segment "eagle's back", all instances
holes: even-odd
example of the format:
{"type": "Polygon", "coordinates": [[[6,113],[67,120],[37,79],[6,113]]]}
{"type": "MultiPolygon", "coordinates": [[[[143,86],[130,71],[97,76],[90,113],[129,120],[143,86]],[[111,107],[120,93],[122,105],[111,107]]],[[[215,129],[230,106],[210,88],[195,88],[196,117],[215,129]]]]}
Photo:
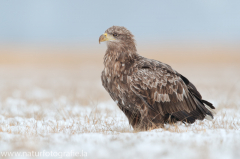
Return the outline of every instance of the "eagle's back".
{"type": "Polygon", "coordinates": [[[104,87],[108,92],[113,100],[116,102],[120,109],[124,112],[133,128],[146,129],[163,126],[164,123],[168,122],[185,121],[183,122],[193,123],[196,119],[203,120],[207,114],[213,117],[212,113],[204,106],[204,103],[213,108],[212,104],[202,99],[200,94],[192,83],[186,78],[174,70],[168,65],[158,61],[145,58],[141,56],[137,55],[133,58],[128,58],[128,56],[123,54],[118,55],[109,53],[105,55],[104,62],[105,67],[102,73],[102,83],[104,87]]]}

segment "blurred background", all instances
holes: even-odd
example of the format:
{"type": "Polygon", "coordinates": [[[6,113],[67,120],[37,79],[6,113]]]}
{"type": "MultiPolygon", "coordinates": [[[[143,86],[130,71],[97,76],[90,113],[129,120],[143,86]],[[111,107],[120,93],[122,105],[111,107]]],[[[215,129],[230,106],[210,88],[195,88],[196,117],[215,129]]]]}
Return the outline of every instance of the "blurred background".
{"type": "Polygon", "coordinates": [[[0,48],[1,53],[0,64],[7,63],[15,63],[20,62],[21,64],[32,63],[61,63],[68,62],[76,64],[87,60],[80,61],[81,59],[89,56],[88,62],[96,63],[92,58],[103,57],[106,47],[104,44],[98,45],[98,37],[108,28],[114,25],[125,26],[134,34],[138,45],[138,49],[140,54],[152,56],[151,54],[159,56],[159,60],[169,62],[174,59],[171,54],[184,55],[188,55],[191,57],[184,57],[185,60],[193,60],[198,61],[196,58],[207,57],[199,61],[211,61],[221,60],[223,54],[227,54],[227,61],[236,61],[236,54],[239,54],[240,34],[240,2],[237,0],[225,1],[227,0],[213,0],[179,1],[175,0],[167,1],[160,1],[156,0],[150,1],[125,0],[117,1],[106,0],[98,1],[86,1],[72,0],[68,1],[60,0],[54,0],[50,1],[46,0],[37,1],[25,0],[20,1],[16,0],[7,1],[1,0],[0,11],[0,48]],[[206,59],[209,56],[214,59],[206,59]]]}
{"type": "MultiPolygon", "coordinates": [[[[68,1],[62,0],[43,0],[39,1],[25,0],[20,1],[16,0],[7,1],[1,0],[0,11],[0,71],[2,80],[16,79],[12,81],[12,85],[23,78],[35,81],[34,76],[42,83],[46,83],[51,79],[58,80],[62,78],[66,79],[65,82],[54,82],[56,83],[62,83],[51,91],[60,92],[59,88],[66,84],[66,88],[62,88],[62,93],[66,93],[66,89],[74,90],[75,85],[81,83],[79,87],[83,96],[90,86],[94,89],[99,87],[99,91],[89,91],[90,95],[96,92],[96,99],[101,100],[110,99],[101,86],[100,75],[103,68],[103,57],[107,46],[103,43],[99,45],[98,41],[99,37],[105,30],[114,25],[124,26],[130,30],[136,37],[138,53],[146,57],[155,59],[169,64],[178,71],[196,82],[201,83],[206,74],[211,77],[218,71],[220,75],[213,78],[225,77],[233,81],[225,81],[231,83],[237,82],[238,77],[231,77],[224,74],[231,72],[238,74],[240,58],[240,1],[236,0],[211,0],[179,1],[177,0],[165,1],[154,0],[150,1],[124,0],[118,1],[107,0],[95,1],[90,0],[86,1],[72,0],[68,1]],[[99,95],[100,90],[106,95],[106,99],[99,95]],[[194,79],[195,75],[199,78],[194,79]]],[[[2,94],[5,94],[11,88],[4,88],[2,94]]],[[[48,83],[46,88],[52,85],[48,83]]]]}

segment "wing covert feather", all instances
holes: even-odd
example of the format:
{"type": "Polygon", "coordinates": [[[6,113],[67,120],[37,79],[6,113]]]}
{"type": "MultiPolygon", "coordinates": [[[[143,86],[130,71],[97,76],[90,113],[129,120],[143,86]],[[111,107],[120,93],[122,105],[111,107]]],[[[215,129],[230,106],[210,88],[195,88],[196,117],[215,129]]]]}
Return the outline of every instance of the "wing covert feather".
{"type": "Polygon", "coordinates": [[[176,74],[167,70],[162,68],[158,68],[154,70],[147,68],[140,69],[131,76],[130,85],[133,92],[144,99],[147,103],[161,114],[163,115],[167,113],[172,114],[172,113],[184,110],[188,113],[196,109],[196,105],[191,97],[190,98],[188,89],[186,85],[180,77],[176,74]]]}

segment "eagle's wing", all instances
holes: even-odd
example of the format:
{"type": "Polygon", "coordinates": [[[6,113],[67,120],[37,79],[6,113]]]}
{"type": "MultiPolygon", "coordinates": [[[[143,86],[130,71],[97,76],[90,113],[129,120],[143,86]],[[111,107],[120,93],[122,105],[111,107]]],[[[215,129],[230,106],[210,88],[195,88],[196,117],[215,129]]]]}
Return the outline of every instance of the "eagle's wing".
{"type": "Polygon", "coordinates": [[[156,111],[163,116],[168,115],[166,114],[172,115],[181,121],[186,120],[191,123],[198,119],[202,119],[208,114],[212,116],[211,112],[206,108],[201,100],[201,96],[195,88],[194,86],[191,86],[193,91],[191,92],[188,87],[184,81],[181,77],[181,75],[171,69],[164,67],[158,67],[152,68],[144,66],[131,76],[130,85],[131,90],[138,96],[148,105],[150,109],[156,111]]]}

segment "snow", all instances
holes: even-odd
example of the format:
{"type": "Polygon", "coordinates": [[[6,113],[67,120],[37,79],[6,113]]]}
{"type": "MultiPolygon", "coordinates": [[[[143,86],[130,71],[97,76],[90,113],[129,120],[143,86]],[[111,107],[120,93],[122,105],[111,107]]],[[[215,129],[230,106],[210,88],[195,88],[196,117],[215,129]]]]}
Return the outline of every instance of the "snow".
{"type": "MultiPolygon", "coordinates": [[[[117,106],[116,102],[102,96],[103,92],[107,95],[99,80],[99,74],[95,75],[92,80],[89,76],[82,76],[76,72],[56,72],[52,77],[52,72],[42,73],[38,71],[27,73],[22,72],[15,75],[15,70],[5,73],[0,71],[0,85],[1,89],[0,106],[0,156],[2,152],[40,152],[45,154],[45,156],[36,157],[32,156],[32,158],[101,158],[99,159],[114,158],[119,159],[128,158],[132,159],[159,158],[170,159],[174,158],[183,159],[231,159],[240,158],[240,114],[239,89],[230,90],[232,84],[227,81],[230,76],[239,76],[239,71],[232,72],[217,72],[217,75],[208,81],[202,79],[198,79],[199,75],[193,80],[204,97],[216,106],[216,113],[213,120],[198,121],[191,125],[185,125],[181,122],[174,125],[165,125],[164,130],[162,128],[144,132],[135,132],[129,125],[127,119],[117,106]],[[77,157],[72,155],[75,151],[82,155],[77,157]],[[55,154],[55,156],[46,156],[46,152],[55,154]],[[97,99],[103,99],[98,102],[97,99]],[[36,72],[40,74],[34,74],[36,72]]],[[[13,156],[8,158],[29,158],[27,155],[23,156],[13,156]]],[[[194,77],[194,71],[189,70],[191,77],[194,77]]],[[[234,87],[239,88],[240,83],[234,87]]],[[[202,77],[210,77],[207,74],[202,77]]]]}
{"type": "MultiPolygon", "coordinates": [[[[182,159],[191,158],[236,158],[240,157],[240,131],[240,111],[233,109],[223,109],[217,113],[215,119],[211,121],[206,120],[197,122],[191,125],[185,125],[181,123],[174,125],[166,125],[164,129],[158,129],[145,132],[134,132],[128,123],[126,118],[113,101],[100,103],[95,107],[89,107],[78,105],[72,106],[68,106],[66,101],[61,97],[57,102],[62,102],[67,105],[60,109],[47,107],[43,109],[44,115],[42,120],[37,120],[34,118],[25,118],[26,114],[41,111],[41,106],[34,105],[30,110],[23,99],[8,98],[6,101],[8,107],[1,108],[1,113],[6,109],[16,117],[0,116],[0,138],[1,142],[0,151],[29,151],[32,149],[36,151],[72,152],[70,151],[87,153],[87,158],[154,158],[178,158],[182,159]],[[23,109],[17,109],[17,105],[21,105],[23,109]],[[20,147],[25,144],[24,148],[20,147]]],[[[69,156],[67,158],[75,157],[69,156]]]]}

